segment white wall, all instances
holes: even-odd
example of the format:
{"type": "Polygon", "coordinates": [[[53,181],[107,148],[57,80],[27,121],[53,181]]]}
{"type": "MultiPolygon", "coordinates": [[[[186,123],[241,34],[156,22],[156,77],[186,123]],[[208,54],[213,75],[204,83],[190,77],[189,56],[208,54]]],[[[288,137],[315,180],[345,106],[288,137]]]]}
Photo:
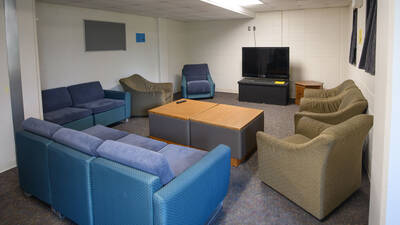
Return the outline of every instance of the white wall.
{"type": "Polygon", "coordinates": [[[119,79],[136,73],[141,75],[151,81],[159,81],[157,19],[149,17],[118,13],[89,9],[71,7],[42,3],[38,3],[37,6],[39,50],[42,89],[52,88],[91,81],[100,80],[104,88],[109,89],[120,89],[119,83],[119,79]],[[97,20],[126,23],[127,45],[127,51],[113,51],[85,52],[84,31],[83,19],[97,20]],[[136,33],[146,33],[146,43],[136,43],[136,33]]]}
{"type": "MultiPolygon", "coordinates": [[[[344,51],[343,46],[345,34],[347,27],[343,21],[347,8],[328,8],[324,9],[312,9],[277,12],[258,13],[255,19],[247,20],[240,20],[196,22],[187,23],[189,59],[191,63],[208,63],[218,91],[238,92],[237,81],[241,80],[241,47],[255,46],[255,42],[258,47],[265,46],[290,46],[291,64],[290,75],[292,81],[305,80],[315,80],[324,82],[325,87],[329,88],[337,85],[342,81],[341,77],[345,69],[344,51]],[[248,26],[256,26],[255,38],[252,31],[248,31],[248,26]]],[[[291,97],[295,97],[294,82],[291,83],[291,97]]]]}
{"type": "Polygon", "coordinates": [[[6,43],[5,29],[4,6],[4,1],[0,1],[0,93],[0,102],[1,106],[0,113],[0,141],[1,145],[0,152],[0,173],[15,166],[16,163],[15,152],[14,136],[13,127],[11,107],[10,90],[9,84],[8,69],[6,43]]]}
{"type": "Polygon", "coordinates": [[[18,20],[19,44],[20,57],[21,75],[25,118],[33,117],[38,118],[42,118],[41,93],[40,77],[37,42],[36,27],[36,21],[35,0],[17,0],[16,5],[18,20]]]}

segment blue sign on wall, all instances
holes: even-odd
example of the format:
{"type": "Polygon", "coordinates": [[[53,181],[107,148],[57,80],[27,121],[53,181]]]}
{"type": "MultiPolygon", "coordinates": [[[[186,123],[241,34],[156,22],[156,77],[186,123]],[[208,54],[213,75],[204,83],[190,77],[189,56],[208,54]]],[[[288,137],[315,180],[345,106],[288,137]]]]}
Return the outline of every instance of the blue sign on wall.
{"type": "Polygon", "coordinates": [[[141,43],[145,42],[145,33],[136,33],[136,41],[137,43],[141,43]]]}

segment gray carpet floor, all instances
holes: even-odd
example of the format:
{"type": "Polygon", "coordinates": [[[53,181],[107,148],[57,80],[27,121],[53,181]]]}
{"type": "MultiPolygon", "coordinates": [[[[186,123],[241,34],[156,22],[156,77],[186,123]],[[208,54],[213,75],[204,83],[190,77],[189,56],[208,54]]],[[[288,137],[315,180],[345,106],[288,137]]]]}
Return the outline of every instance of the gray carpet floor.
{"type": "MultiPolygon", "coordinates": [[[[224,203],[223,209],[213,224],[245,225],[243,224],[260,225],[266,224],[293,225],[302,224],[306,225],[323,224],[343,224],[361,225],[368,224],[369,198],[370,186],[367,176],[363,176],[362,187],[340,206],[329,216],[321,222],[265,184],[258,179],[258,161],[256,152],[245,162],[236,168],[232,168],[229,191],[224,203]]],[[[0,174],[0,224],[72,224],[68,219],[60,220],[51,212],[49,206],[32,197],[25,197],[18,185],[17,169],[13,169],[0,174]]],[[[215,98],[207,101],[256,108],[264,110],[265,116],[265,132],[280,138],[293,134],[293,115],[299,108],[295,105],[283,106],[238,102],[236,94],[216,93],[215,98]]],[[[144,136],[149,136],[148,118],[133,118],[127,123],[120,124],[114,127],[144,136]]]]}

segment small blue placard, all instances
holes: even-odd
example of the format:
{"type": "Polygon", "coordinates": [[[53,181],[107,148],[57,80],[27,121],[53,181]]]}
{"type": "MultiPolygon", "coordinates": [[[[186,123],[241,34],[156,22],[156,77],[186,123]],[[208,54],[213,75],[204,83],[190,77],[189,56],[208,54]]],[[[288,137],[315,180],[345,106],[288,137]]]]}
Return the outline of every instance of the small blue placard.
{"type": "Polygon", "coordinates": [[[137,43],[141,43],[145,42],[145,33],[136,33],[136,41],[137,43]]]}

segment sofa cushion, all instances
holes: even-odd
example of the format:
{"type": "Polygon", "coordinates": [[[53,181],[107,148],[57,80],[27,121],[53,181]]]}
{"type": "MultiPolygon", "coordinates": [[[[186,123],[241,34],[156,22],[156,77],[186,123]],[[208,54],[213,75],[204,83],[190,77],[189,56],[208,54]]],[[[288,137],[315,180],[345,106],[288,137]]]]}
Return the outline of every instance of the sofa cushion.
{"type": "Polygon", "coordinates": [[[103,126],[104,125],[96,125],[96,126],[86,129],[81,132],[97,137],[103,140],[116,140],[126,136],[130,133],[123,131],[122,131],[115,129],[103,126]]]}
{"type": "Polygon", "coordinates": [[[164,155],[140,147],[113,141],[107,139],[97,150],[98,154],[102,157],[125,165],[133,168],[141,170],[159,177],[162,184],[166,184],[175,177],[173,172],[170,167],[167,160],[164,155]]]}
{"type": "Polygon", "coordinates": [[[45,113],[44,114],[44,118],[47,122],[48,121],[62,125],[67,123],[81,119],[82,119],[91,115],[92,114],[90,110],[81,108],[66,107],[58,110],[45,113]]]}
{"type": "Polygon", "coordinates": [[[190,64],[184,66],[182,72],[184,76],[185,76],[187,81],[200,80],[207,80],[207,77],[209,73],[208,65],[206,64],[190,64]]]}
{"type": "Polygon", "coordinates": [[[67,87],[71,95],[74,106],[75,105],[83,104],[89,102],[104,98],[104,92],[100,82],[96,81],[97,82],[92,82],[79,84],[67,87]]]}
{"type": "Polygon", "coordinates": [[[149,138],[141,136],[134,134],[130,134],[116,141],[144,148],[152,151],[156,151],[156,152],[167,146],[167,143],[149,138]]]}
{"type": "Polygon", "coordinates": [[[296,135],[285,137],[287,138],[281,139],[284,141],[295,144],[301,144],[306,143],[311,140],[311,139],[307,137],[300,134],[294,134],[296,135]]]}
{"type": "Polygon", "coordinates": [[[42,92],[43,112],[45,113],[72,106],[72,100],[68,90],[66,87],[59,87],[61,88],[56,88],[52,89],[44,90],[42,92]]]}
{"type": "Polygon", "coordinates": [[[81,104],[76,105],[76,107],[85,108],[91,110],[91,112],[95,114],[111,110],[120,107],[126,104],[125,103],[123,100],[117,100],[113,99],[103,98],[104,99],[100,99],[93,101],[81,104]]]}
{"type": "Polygon", "coordinates": [[[67,128],[60,128],[53,136],[53,140],[59,143],[70,147],[74,149],[85,153],[89,155],[96,156],[97,156],[97,152],[96,151],[99,146],[103,143],[103,140],[85,133],[67,128]]]}
{"type": "Polygon", "coordinates": [[[163,154],[166,158],[169,164],[175,175],[176,176],[177,176],[193,165],[205,156],[208,152],[187,147],[170,144],[165,147],[158,152],[162,154],[163,154]]]}
{"type": "Polygon", "coordinates": [[[37,134],[44,137],[49,138],[51,139],[54,133],[58,130],[62,128],[60,125],[53,123],[41,120],[34,118],[29,118],[24,121],[23,121],[22,125],[24,130],[37,134]]]}
{"type": "Polygon", "coordinates": [[[208,80],[199,80],[197,81],[191,81],[187,82],[187,92],[190,94],[197,94],[206,93],[210,93],[211,88],[209,83],[208,80]]]}

